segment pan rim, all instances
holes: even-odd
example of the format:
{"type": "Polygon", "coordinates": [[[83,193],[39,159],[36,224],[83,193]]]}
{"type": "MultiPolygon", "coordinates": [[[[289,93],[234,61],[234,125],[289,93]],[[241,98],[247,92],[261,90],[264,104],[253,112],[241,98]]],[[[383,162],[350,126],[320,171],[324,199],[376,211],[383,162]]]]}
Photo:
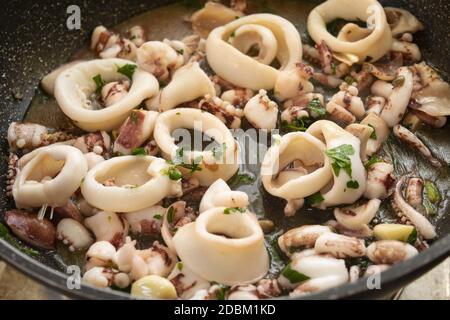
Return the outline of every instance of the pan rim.
{"type": "MultiPolygon", "coordinates": [[[[62,272],[52,268],[36,260],[21,252],[2,239],[0,239],[0,258],[27,276],[70,298],[81,299],[115,299],[136,300],[132,296],[126,293],[109,289],[99,289],[89,285],[81,284],[81,289],[69,289],[67,285],[68,276],[62,272]]],[[[412,276],[417,278],[424,273],[418,272],[424,269],[429,270],[442,261],[450,255],[450,234],[434,243],[429,248],[412,258],[397,264],[382,272],[380,286],[381,290],[392,285],[402,277],[412,276]]],[[[286,296],[275,298],[275,300],[327,300],[348,299],[362,293],[370,291],[366,284],[365,278],[360,278],[356,283],[347,283],[337,287],[320,292],[299,297],[290,297],[286,296]]]]}

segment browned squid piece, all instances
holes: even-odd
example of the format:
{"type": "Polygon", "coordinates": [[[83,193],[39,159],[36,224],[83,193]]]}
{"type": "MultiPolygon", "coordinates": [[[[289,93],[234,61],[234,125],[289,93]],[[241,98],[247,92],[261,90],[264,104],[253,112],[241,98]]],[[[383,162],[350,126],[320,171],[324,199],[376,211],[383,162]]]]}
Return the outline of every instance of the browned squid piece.
{"type": "Polygon", "coordinates": [[[441,161],[434,157],[429,149],[416,135],[406,128],[400,125],[396,125],[393,129],[394,135],[404,142],[409,146],[417,151],[423,155],[434,167],[441,168],[442,166],[441,161]]]}
{"type": "Polygon", "coordinates": [[[55,248],[56,234],[56,230],[53,224],[47,219],[38,219],[37,215],[33,213],[22,210],[14,209],[16,210],[10,210],[6,212],[4,218],[6,224],[17,237],[26,243],[34,247],[51,250],[55,248]]]}

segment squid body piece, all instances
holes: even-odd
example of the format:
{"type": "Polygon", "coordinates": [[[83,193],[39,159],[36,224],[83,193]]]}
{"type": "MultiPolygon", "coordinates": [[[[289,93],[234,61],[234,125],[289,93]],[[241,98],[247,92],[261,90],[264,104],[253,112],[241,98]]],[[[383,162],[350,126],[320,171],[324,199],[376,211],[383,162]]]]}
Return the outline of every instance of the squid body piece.
{"type": "Polygon", "coordinates": [[[173,76],[172,81],[167,86],[163,88],[158,96],[154,98],[152,102],[148,104],[150,108],[157,108],[162,112],[173,108],[182,103],[191,101],[206,95],[216,96],[215,88],[212,82],[204,71],[199,66],[198,62],[192,62],[178,69],[173,76]]]}
{"type": "Polygon", "coordinates": [[[226,182],[222,179],[218,179],[209,187],[203,196],[200,205],[199,209],[200,213],[204,212],[212,208],[219,207],[244,208],[248,206],[249,202],[248,195],[241,191],[232,191],[226,182]]]}
{"type": "Polygon", "coordinates": [[[120,126],[127,117],[132,109],[137,107],[144,100],[152,97],[156,95],[159,89],[159,84],[155,77],[149,73],[139,68],[135,69],[131,79],[132,83],[128,93],[119,100],[106,108],[96,110],[91,107],[90,96],[97,90],[96,83],[93,78],[99,75],[105,83],[129,79],[119,72],[119,68],[129,65],[136,67],[136,64],[130,61],[122,59],[110,58],[112,59],[98,59],[85,62],[81,62],[70,68],[64,71],[57,77],[54,91],[55,97],[62,111],[80,128],[87,131],[93,131],[102,130],[109,131],[120,126]]]}
{"type": "Polygon", "coordinates": [[[332,177],[332,174],[329,159],[324,155],[325,149],[325,144],[318,139],[309,134],[298,132],[293,132],[285,135],[281,138],[279,144],[275,143],[267,152],[264,158],[261,169],[261,178],[265,189],[272,195],[288,200],[304,198],[315,193],[325,187],[332,177]],[[301,161],[305,170],[282,170],[297,160],[301,161]]]}
{"type": "MultiPolygon", "coordinates": [[[[156,124],[154,135],[155,140],[162,152],[165,159],[172,160],[179,154],[179,148],[175,143],[171,133],[176,129],[182,128],[198,130],[202,132],[213,139],[219,146],[210,150],[196,151],[184,150],[183,155],[183,163],[190,164],[198,161],[199,170],[192,173],[192,177],[197,178],[202,186],[208,186],[218,179],[227,180],[233,176],[238,169],[238,146],[231,133],[225,125],[215,116],[207,112],[203,112],[199,109],[187,108],[178,108],[164,112],[160,115],[156,124]],[[220,157],[218,157],[219,153],[216,148],[220,148],[220,157]]],[[[184,173],[186,169],[180,168],[184,173]]]]}
{"type": "Polygon", "coordinates": [[[236,20],[215,29],[209,34],[206,44],[206,54],[209,65],[220,77],[239,87],[255,90],[265,89],[270,90],[274,88],[277,78],[281,71],[294,68],[296,63],[301,61],[302,51],[301,39],[298,32],[293,24],[281,17],[271,14],[253,14],[236,20]],[[260,48],[258,57],[252,57],[246,54],[250,48],[255,45],[260,48]],[[278,70],[270,65],[276,57],[281,66],[278,70]]]}
{"type": "Polygon", "coordinates": [[[79,187],[83,178],[86,174],[88,167],[87,163],[81,151],[73,147],[64,145],[53,145],[45,147],[41,147],[22,157],[18,162],[19,172],[15,181],[12,192],[17,208],[34,207],[40,207],[46,204],[52,207],[64,206],[79,187]]]}
{"type": "Polygon", "coordinates": [[[319,120],[309,127],[306,133],[322,140],[326,143],[327,150],[338,148],[344,145],[350,145],[353,153],[348,155],[351,169],[351,176],[344,170],[337,171],[333,169],[333,183],[328,186],[322,191],[323,195],[324,201],[319,204],[321,208],[343,204],[350,204],[355,202],[363,193],[366,187],[366,172],[360,156],[360,140],[331,121],[325,120],[319,120]]]}
{"type": "Polygon", "coordinates": [[[81,186],[81,192],[89,204],[106,211],[117,212],[131,212],[147,208],[154,205],[166,197],[176,196],[181,194],[181,182],[172,180],[165,173],[170,166],[162,159],[150,156],[123,156],[110,159],[99,164],[89,171],[84,180],[81,186]]]}
{"type": "MultiPolygon", "coordinates": [[[[387,22],[386,16],[382,6],[375,0],[363,0],[359,1],[343,0],[329,0],[314,8],[309,15],[307,24],[308,32],[316,43],[324,42],[334,53],[335,58],[350,65],[356,63],[364,62],[370,58],[371,61],[376,61],[388,52],[391,46],[392,40],[391,31],[387,22]],[[349,21],[361,20],[368,22],[370,32],[363,32],[359,29],[353,29],[358,31],[357,33],[358,37],[350,40],[342,37],[335,37],[327,31],[326,25],[333,20],[339,18],[349,21]]],[[[347,25],[343,28],[349,28],[347,25]]]]}
{"type": "Polygon", "coordinates": [[[207,210],[200,215],[195,222],[187,224],[178,230],[173,238],[173,242],[178,255],[185,265],[196,274],[209,281],[213,281],[227,285],[233,285],[247,283],[253,283],[261,279],[267,272],[269,268],[269,257],[264,244],[264,236],[255,215],[249,211],[241,212],[227,212],[225,207],[218,207],[207,210]]]}

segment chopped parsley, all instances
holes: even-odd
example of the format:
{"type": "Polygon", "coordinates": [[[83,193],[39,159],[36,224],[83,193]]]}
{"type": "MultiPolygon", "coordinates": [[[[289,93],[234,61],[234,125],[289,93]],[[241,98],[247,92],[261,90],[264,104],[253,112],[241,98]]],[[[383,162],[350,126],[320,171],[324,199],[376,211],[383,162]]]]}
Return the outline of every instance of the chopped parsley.
{"type": "Polygon", "coordinates": [[[92,78],[94,80],[96,87],[96,91],[98,92],[102,89],[105,84],[104,80],[103,80],[101,75],[99,74],[98,74],[92,78]]]}
{"type": "Polygon", "coordinates": [[[326,114],[326,110],[318,98],[315,98],[309,102],[307,106],[307,107],[313,114],[313,116],[318,117],[324,116],[326,114]]]}
{"type": "Polygon", "coordinates": [[[181,55],[185,54],[184,53],[184,49],[180,49],[176,50],[177,52],[178,53],[181,55]]]}
{"type": "Polygon", "coordinates": [[[374,129],[373,125],[369,124],[367,125],[373,129],[373,131],[370,136],[370,139],[375,140],[377,140],[377,136],[375,128],[374,129]]]}
{"type": "Polygon", "coordinates": [[[175,209],[172,205],[167,211],[167,220],[169,224],[172,224],[174,220],[175,210],[175,209]]]}
{"type": "Polygon", "coordinates": [[[161,214],[157,214],[153,216],[154,219],[161,220],[162,216],[161,214]]]}
{"type": "Polygon", "coordinates": [[[184,169],[190,170],[188,174],[192,174],[198,171],[202,171],[202,169],[200,165],[202,161],[202,156],[198,156],[198,157],[194,159],[193,163],[189,164],[184,162],[184,149],[185,148],[181,147],[177,149],[175,157],[173,160],[169,161],[169,165],[170,164],[176,168],[179,167],[186,168],[184,169]]]}
{"type": "Polygon", "coordinates": [[[228,214],[237,213],[244,213],[248,210],[245,208],[225,208],[223,212],[223,214],[230,215],[228,214]]]}
{"type": "Polygon", "coordinates": [[[353,146],[349,144],[343,144],[343,145],[325,151],[326,155],[333,161],[332,165],[333,171],[336,176],[339,176],[340,170],[344,170],[351,178],[352,174],[351,161],[349,156],[355,153],[353,146]]]}
{"type": "Polygon", "coordinates": [[[347,84],[351,85],[356,82],[357,82],[355,78],[350,75],[346,75],[348,76],[345,76],[344,80],[347,84]]]}
{"type": "Polygon", "coordinates": [[[244,174],[237,174],[229,181],[229,185],[249,185],[254,183],[255,181],[255,177],[249,174],[248,174],[242,173],[244,174]]]}
{"type": "Polygon", "coordinates": [[[131,154],[135,156],[145,156],[147,155],[147,151],[143,147],[140,147],[132,149],[131,154]]]}
{"type": "Polygon", "coordinates": [[[176,181],[180,180],[182,178],[182,174],[181,173],[177,168],[176,166],[172,165],[167,169],[162,171],[162,173],[168,176],[171,180],[176,181]]]}
{"type": "Polygon", "coordinates": [[[130,114],[130,120],[133,124],[137,124],[138,120],[138,119],[137,115],[135,111],[132,111],[130,114]]]}
{"type": "Polygon", "coordinates": [[[299,131],[303,132],[307,130],[309,126],[312,122],[308,117],[300,117],[296,119],[293,122],[289,123],[285,120],[281,123],[283,129],[289,131],[299,131]]]}
{"type": "Polygon", "coordinates": [[[322,194],[321,195],[320,191],[319,191],[307,197],[306,200],[309,205],[314,205],[319,204],[324,201],[324,198],[322,194]]]}
{"type": "Polygon", "coordinates": [[[353,189],[357,189],[359,188],[359,184],[358,181],[354,180],[349,180],[351,181],[348,181],[346,185],[347,185],[348,188],[353,189]]]}
{"type": "Polygon", "coordinates": [[[212,150],[213,157],[218,161],[223,159],[223,155],[225,154],[226,148],[227,147],[225,143],[224,143],[219,147],[214,147],[212,150]]]}
{"type": "Polygon", "coordinates": [[[183,262],[178,262],[177,265],[177,269],[181,271],[182,271],[183,267],[183,262]]]}
{"type": "Polygon", "coordinates": [[[133,73],[134,75],[135,70],[137,67],[137,65],[133,64],[126,64],[122,66],[117,66],[117,72],[118,72],[126,76],[130,79],[132,79],[133,73]]]}
{"type": "Polygon", "coordinates": [[[311,278],[293,269],[292,268],[290,264],[289,264],[283,269],[282,274],[285,278],[286,278],[292,283],[297,283],[305,281],[310,279],[311,278]]]}
{"type": "Polygon", "coordinates": [[[414,245],[417,239],[417,232],[416,228],[414,228],[409,235],[407,239],[407,242],[412,245],[414,245]]]}
{"type": "Polygon", "coordinates": [[[216,291],[216,296],[217,300],[225,300],[227,291],[229,290],[229,287],[219,283],[213,282],[213,285],[215,285],[219,287],[216,291]]]}
{"type": "Polygon", "coordinates": [[[364,166],[367,171],[372,165],[374,165],[376,163],[381,162],[380,158],[379,160],[375,155],[372,155],[369,159],[369,160],[364,163],[364,166]]]}

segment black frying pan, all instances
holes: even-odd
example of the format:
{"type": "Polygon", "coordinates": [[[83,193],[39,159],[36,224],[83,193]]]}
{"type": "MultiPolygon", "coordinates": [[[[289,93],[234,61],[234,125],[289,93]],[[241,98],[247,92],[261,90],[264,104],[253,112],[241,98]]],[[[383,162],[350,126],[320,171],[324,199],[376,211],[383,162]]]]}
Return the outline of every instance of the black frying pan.
{"type": "MultiPolygon", "coordinates": [[[[30,1],[20,1],[16,0],[3,7],[0,13],[0,106],[1,153],[5,161],[0,161],[1,182],[3,191],[0,195],[0,206],[3,211],[12,207],[11,201],[6,197],[5,188],[6,159],[8,154],[8,146],[6,140],[6,132],[10,122],[23,119],[42,76],[64,62],[80,48],[86,45],[94,27],[100,24],[112,26],[142,12],[174,1],[146,0],[98,0],[94,1],[62,0],[55,2],[50,0],[30,1]],[[81,7],[82,26],[81,30],[68,31],[66,27],[67,7],[75,3],[81,7]]],[[[372,298],[385,298],[426,272],[445,259],[450,254],[450,211],[447,215],[438,220],[437,227],[439,238],[430,248],[419,255],[407,261],[396,265],[382,273],[380,290],[369,290],[364,280],[352,284],[348,284],[307,297],[311,299],[372,298]]],[[[450,53],[449,36],[450,2],[443,0],[380,1],[382,4],[405,8],[417,16],[426,25],[426,30],[415,35],[415,40],[419,45],[426,61],[430,62],[442,72],[444,77],[450,72],[450,64],[447,60],[450,53]]],[[[34,259],[22,253],[4,241],[0,239],[0,257],[24,273],[45,285],[72,297],[88,299],[109,299],[130,298],[121,292],[104,291],[84,286],[79,290],[69,290],[66,283],[67,279],[57,259],[43,254],[34,259]]],[[[450,143],[445,135],[438,140],[442,143],[450,143]]],[[[444,192],[444,201],[446,206],[448,201],[444,192]]],[[[444,132],[450,132],[447,124],[444,132]]]]}

